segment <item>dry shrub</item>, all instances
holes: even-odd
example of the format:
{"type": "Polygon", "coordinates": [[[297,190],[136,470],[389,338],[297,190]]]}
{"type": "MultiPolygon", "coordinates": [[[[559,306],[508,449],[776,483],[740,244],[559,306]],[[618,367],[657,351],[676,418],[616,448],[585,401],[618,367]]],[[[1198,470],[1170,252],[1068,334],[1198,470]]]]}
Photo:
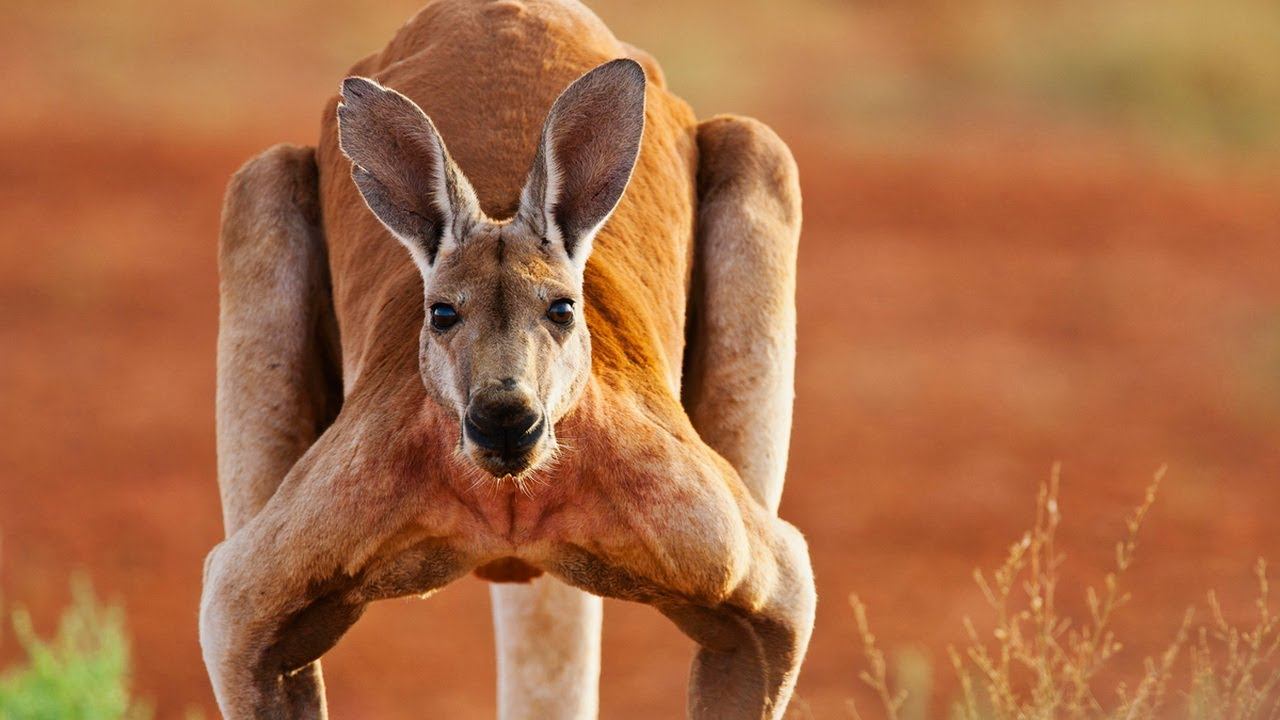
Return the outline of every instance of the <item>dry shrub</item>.
{"type": "Polygon", "coordinates": [[[1198,719],[1211,720],[1225,720],[1280,717],[1280,700],[1276,691],[1280,678],[1280,669],[1276,663],[1280,649],[1280,618],[1271,612],[1266,562],[1259,560],[1254,568],[1260,590],[1256,604],[1258,616],[1253,628],[1242,630],[1226,622],[1214,592],[1209,592],[1208,603],[1213,622],[1211,626],[1199,628],[1197,642],[1191,649],[1192,682],[1191,703],[1191,716],[1198,719]],[[1214,643],[1222,648],[1220,662],[1216,663],[1211,649],[1214,643]]]}
{"type": "MultiPolygon", "coordinates": [[[[1113,616],[1132,599],[1120,583],[1133,561],[1139,532],[1156,496],[1164,470],[1158,471],[1141,502],[1126,520],[1127,536],[1116,545],[1115,568],[1104,577],[1101,588],[1087,587],[1085,593],[1089,616],[1080,620],[1062,615],[1056,604],[1061,556],[1054,545],[1061,518],[1058,506],[1059,469],[1055,467],[1050,480],[1039,488],[1034,527],[1009,548],[1005,561],[989,575],[978,569],[973,575],[994,616],[988,641],[966,617],[967,646],[947,649],[960,686],[959,697],[951,705],[951,716],[957,720],[1144,719],[1182,717],[1198,720],[1256,720],[1280,718],[1280,617],[1271,610],[1265,561],[1259,560],[1255,568],[1259,589],[1256,623],[1248,629],[1228,623],[1213,592],[1207,596],[1211,622],[1193,629],[1194,612],[1189,609],[1178,632],[1159,656],[1145,659],[1141,678],[1132,689],[1121,683],[1105,696],[1095,691],[1098,674],[1123,646],[1112,629],[1113,616]],[[1189,657],[1189,688],[1183,693],[1168,690],[1180,657],[1189,657]]],[[[875,692],[885,718],[903,720],[911,692],[890,682],[888,663],[871,630],[865,605],[854,595],[851,600],[867,666],[860,679],[875,692]]],[[[927,694],[928,687],[911,689],[927,694]]],[[[850,712],[860,717],[851,701],[850,712]]],[[[921,710],[909,715],[922,718],[921,710]]]]}

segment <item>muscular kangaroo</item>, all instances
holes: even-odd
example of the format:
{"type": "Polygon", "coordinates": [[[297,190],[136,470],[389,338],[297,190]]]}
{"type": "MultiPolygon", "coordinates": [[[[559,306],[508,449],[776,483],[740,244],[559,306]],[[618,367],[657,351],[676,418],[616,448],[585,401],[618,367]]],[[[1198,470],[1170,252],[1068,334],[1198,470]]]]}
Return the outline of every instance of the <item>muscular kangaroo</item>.
{"type": "Polygon", "coordinates": [[[317,148],[278,146],[250,161],[231,181],[223,213],[217,419],[219,476],[227,536],[206,559],[199,640],[219,705],[225,718],[313,718],[326,716],[320,658],[375,600],[431,592],[472,572],[490,581],[498,641],[501,718],[583,718],[596,716],[601,595],[650,604],[699,645],[690,676],[688,714],[696,718],[781,718],[810,638],[816,593],[802,535],[776,515],[786,466],[794,368],[794,272],[801,211],[795,165],[785,145],[764,125],[736,116],[697,121],[686,104],[669,92],[653,59],[619,41],[584,7],[568,0],[436,0],[405,26],[383,51],[356,64],[326,111],[317,148]]]}

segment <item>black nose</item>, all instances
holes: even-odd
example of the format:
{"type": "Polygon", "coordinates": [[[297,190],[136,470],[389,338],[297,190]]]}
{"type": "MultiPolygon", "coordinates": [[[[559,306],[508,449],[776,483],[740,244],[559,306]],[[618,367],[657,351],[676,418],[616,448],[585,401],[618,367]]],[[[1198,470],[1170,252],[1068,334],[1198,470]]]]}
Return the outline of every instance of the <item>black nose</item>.
{"type": "Polygon", "coordinates": [[[524,403],[496,403],[474,404],[467,412],[464,421],[464,429],[469,439],[481,448],[500,454],[505,459],[511,459],[523,454],[537,442],[544,432],[541,415],[535,412],[524,403]]]}

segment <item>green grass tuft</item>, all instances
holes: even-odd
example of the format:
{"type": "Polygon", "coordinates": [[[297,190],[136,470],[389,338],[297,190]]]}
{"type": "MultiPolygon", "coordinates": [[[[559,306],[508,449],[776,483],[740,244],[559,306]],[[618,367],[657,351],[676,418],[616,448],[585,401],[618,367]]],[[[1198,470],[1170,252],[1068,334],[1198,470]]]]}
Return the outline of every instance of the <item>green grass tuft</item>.
{"type": "Polygon", "coordinates": [[[100,605],[87,579],[77,578],[72,581],[73,601],[62,616],[56,634],[48,641],[37,636],[28,612],[20,608],[12,614],[13,631],[26,654],[25,663],[0,673],[0,720],[144,720],[152,715],[147,707],[132,700],[130,690],[130,652],[121,607],[100,605]]]}

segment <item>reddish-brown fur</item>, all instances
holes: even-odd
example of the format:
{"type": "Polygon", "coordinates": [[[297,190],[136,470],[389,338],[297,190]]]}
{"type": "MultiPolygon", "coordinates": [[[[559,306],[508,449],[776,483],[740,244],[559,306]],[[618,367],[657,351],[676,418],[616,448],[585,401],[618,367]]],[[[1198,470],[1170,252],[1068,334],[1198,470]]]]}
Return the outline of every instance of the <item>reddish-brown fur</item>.
{"type": "MultiPolygon", "coordinates": [[[[522,579],[544,571],[587,592],[654,604],[702,646],[691,677],[690,714],[699,717],[779,717],[785,708],[812,625],[813,589],[804,540],[775,514],[783,466],[752,457],[784,458],[789,421],[795,236],[800,218],[793,163],[777,137],[751,121],[727,119],[699,125],[686,104],[666,91],[653,61],[616,41],[591,13],[571,3],[446,0],[429,5],[381,52],[352,68],[415,101],[429,115],[488,216],[503,219],[516,213],[543,119],[560,91],[587,70],[617,56],[637,56],[649,75],[643,144],[626,193],[593,244],[583,290],[591,346],[590,374],[578,400],[555,426],[566,450],[525,485],[484,476],[458,450],[459,417],[425,389],[419,365],[419,333],[423,324],[423,277],[365,203],[351,179],[352,165],[339,147],[336,98],[326,109],[314,166],[301,149],[274,150],[245,168],[229,190],[223,249],[224,297],[258,298],[261,309],[224,304],[219,387],[220,471],[229,535],[208,560],[200,629],[205,655],[223,712],[230,717],[298,717],[324,713],[317,658],[377,599],[431,591],[476,568],[490,579],[522,579]],[[256,346],[298,358],[324,357],[327,333],[304,330],[286,348],[278,338],[298,333],[299,307],[321,307],[313,324],[323,330],[328,306],[309,299],[323,283],[311,269],[285,284],[259,275],[232,277],[242,255],[264,268],[300,252],[297,213],[310,200],[295,189],[317,183],[340,353],[341,412],[316,439],[324,419],[311,412],[285,445],[270,439],[325,391],[263,370],[248,359],[256,346]],[[695,235],[722,253],[699,261],[750,273],[702,273],[696,297],[714,331],[782,356],[782,367],[734,362],[733,343],[694,341],[699,374],[684,396],[704,424],[696,429],[680,398],[695,235]],[[756,391],[785,400],[786,418],[747,399],[756,391]],[[734,323],[734,304],[764,297],[766,308],[734,323]],[[314,288],[289,301],[295,285],[314,288]],[[713,450],[699,434],[721,438],[713,450]],[[254,250],[254,238],[276,238],[254,250]],[[749,281],[763,289],[741,294],[749,281]],[[715,150],[700,161],[698,147],[715,150]]],[[[468,253],[501,258],[501,228],[472,237],[468,253]]],[[[496,272],[492,260],[466,260],[474,273],[496,272]]]]}
{"type": "MultiPolygon", "coordinates": [[[[434,3],[409,22],[382,52],[354,65],[350,74],[372,77],[413,99],[433,121],[448,144],[450,154],[470,180],[486,213],[498,219],[513,216],[534,154],[543,118],[560,92],[581,74],[604,61],[633,54],[589,13],[550,4],[539,5],[537,13],[514,1],[486,4],[434,3]],[[532,45],[526,52],[496,52],[503,44],[532,45]],[[465,73],[477,58],[485,58],[486,73],[465,73]],[[423,68],[455,68],[450,73],[423,72],[423,68]]],[[[601,378],[638,385],[637,374],[651,369],[656,374],[642,383],[656,388],[678,378],[684,343],[685,300],[691,268],[697,121],[687,104],[667,91],[650,72],[643,151],[625,196],[596,242],[588,274],[594,363],[601,378]]],[[[317,155],[337,314],[343,331],[344,375],[350,386],[365,364],[392,361],[386,355],[415,349],[421,320],[421,281],[399,245],[387,241],[385,230],[367,210],[350,180],[350,163],[337,147],[336,96],[325,109],[317,155]]],[[[405,358],[416,378],[416,354],[405,358]]]]}
{"type": "MultiPolygon", "coordinates": [[[[496,219],[513,216],[534,154],[542,119],[561,90],[585,71],[604,61],[629,54],[590,14],[566,11],[546,19],[517,3],[499,2],[480,7],[443,3],[427,6],[382,52],[353,66],[352,74],[371,76],[411,98],[428,114],[448,143],[450,153],[470,181],[485,212],[496,219]],[[554,23],[552,37],[576,40],[547,47],[553,51],[540,67],[530,68],[522,55],[494,55],[488,42],[528,41],[554,23]],[[494,64],[484,76],[422,73],[422,67],[465,67],[479,54],[494,64]],[[471,31],[482,49],[464,41],[471,31]]],[[[606,386],[651,398],[670,398],[673,379],[678,378],[684,344],[685,305],[692,257],[696,119],[687,105],[656,82],[649,83],[643,148],[627,192],[596,240],[586,276],[588,325],[591,329],[593,375],[606,386]]],[[[457,419],[427,402],[418,375],[418,333],[422,323],[421,279],[399,245],[387,241],[384,229],[368,211],[349,179],[350,162],[337,147],[336,97],[323,117],[318,157],[336,315],[342,331],[344,384],[354,390],[367,368],[378,368],[378,383],[401,377],[391,394],[395,402],[430,415],[413,421],[445,429],[423,436],[428,447],[412,447],[411,457],[452,457],[457,419]]],[[[508,492],[473,500],[472,478],[448,471],[460,496],[486,514],[501,515],[503,505],[553,504],[567,485],[561,479],[532,499],[508,492]]],[[[591,465],[590,447],[582,444],[573,460],[591,465]]],[[[501,564],[517,575],[529,573],[508,559],[501,564]]],[[[581,444],[592,436],[567,430],[581,444]]]]}

